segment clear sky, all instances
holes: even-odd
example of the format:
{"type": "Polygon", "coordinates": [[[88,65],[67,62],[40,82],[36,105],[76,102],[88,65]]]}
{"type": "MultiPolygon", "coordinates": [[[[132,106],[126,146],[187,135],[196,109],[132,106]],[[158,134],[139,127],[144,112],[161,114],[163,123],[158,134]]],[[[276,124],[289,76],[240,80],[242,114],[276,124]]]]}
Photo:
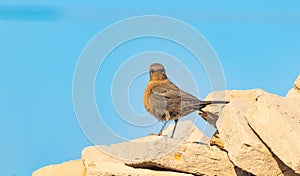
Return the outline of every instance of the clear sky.
{"type": "MultiPolygon", "coordinates": [[[[0,3],[0,126],[1,154],[0,175],[17,176],[29,175],[38,168],[51,164],[80,158],[81,150],[85,147],[93,144],[85,135],[79,125],[73,108],[72,91],[73,76],[76,64],[81,53],[90,40],[100,31],[117,21],[135,16],[146,15],[161,15],[176,18],[190,25],[200,32],[207,40],[215,51],[223,68],[226,84],[226,89],[242,89],[261,88],[269,92],[284,96],[291,87],[300,70],[300,2],[296,0],[280,1],[237,1],[232,0],[224,2],[213,0],[205,1],[201,0],[189,1],[151,1],[143,3],[137,0],[121,1],[62,1],[34,0],[30,2],[23,0],[5,0],[0,3]]],[[[161,124],[157,123],[141,129],[136,126],[126,123],[119,118],[111,98],[111,83],[115,74],[126,60],[138,54],[149,51],[163,52],[177,58],[193,75],[195,80],[199,98],[203,99],[211,90],[204,65],[194,63],[194,56],[178,45],[168,41],[150,37],[126,42],[111,52],[99,70],[95,84],[95,92],[97,104],[107,125],[118,134],[127,139],[144,136],[148,133],[158,131],[161,124]]],[[[128,91],[129,101],[135,111],[142,115],[146,114],[141,101],[143,90],[148,80],[148,74],[142,74],[135,79],[128,91]]],[[[171,78],[185,90],[193,91],[190,86],[174,74],[171,78]]],[[[168,73],[168,69],[172,72],[171,66],[165,65],[168,73]]],[[[204,127],[201,123],[199,128],[204,127]]]]}

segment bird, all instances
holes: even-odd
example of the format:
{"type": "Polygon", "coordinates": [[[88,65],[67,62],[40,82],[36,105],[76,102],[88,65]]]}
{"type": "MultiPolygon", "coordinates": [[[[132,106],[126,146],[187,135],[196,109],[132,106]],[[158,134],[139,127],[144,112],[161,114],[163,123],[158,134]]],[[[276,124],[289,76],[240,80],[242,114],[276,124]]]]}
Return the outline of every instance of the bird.
{"type": "Polygon", "coordinates": [[[195,111],[205,112],[202,109],[209,105],[214,104],[226,104],[230,101],[201,101],[196,97],[182,90],[169,80],[166,74],[166,71],[163,65],[159,63],[152,63],[149,70],[150,79],[145,89],[143,96],[143,100],[145,109],[156,118],[160,121],[164,121],[163,125],[158,134],[157,135],[161,136],[164,129],[166,125],[170,120],[174,120],[175,122],[171,136],[173,138],[179,118],[183,117],[195,111]]]}

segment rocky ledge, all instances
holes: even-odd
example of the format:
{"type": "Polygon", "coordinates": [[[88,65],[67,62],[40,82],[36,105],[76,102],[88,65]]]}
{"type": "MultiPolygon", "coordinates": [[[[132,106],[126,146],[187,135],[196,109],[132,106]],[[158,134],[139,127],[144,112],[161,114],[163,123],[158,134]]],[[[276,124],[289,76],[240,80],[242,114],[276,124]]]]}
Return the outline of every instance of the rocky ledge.
{"type": "MultiPolygon", "coordinates": [[[[210,175],[214,176],[243,175],[247,176],[256,175],[269,176],[278,175],[285,175],[289,176],[300,175],[300,75],[299,75],[292,88],[284,98],[277,95],[268,93],[260,89],[248,90],[233,90],[221,92],[214,92],[207,96],[206,100],[210,100],[224,98],[231,102],[225,106],[211,106],[205,110],[213,113],[205,114],[207,119],[213,119],[216,115],[220,117],[215,125],[219,131],[208,146],[209,140],[195,127],[191,121],[180,121],[173,139],[166,136],[148,136],[123,143],[106,146],[94,146],[88,147],[83,150],[81,159],[60,164],[47,166],[36,171],[31,175],[36,176],[115,176],[121,175],[125,176],[150,175],[164,176],[173,175],[210,175]]],[[[173,126],[171,124],[162,134],[169,135],[173,126]]]]}

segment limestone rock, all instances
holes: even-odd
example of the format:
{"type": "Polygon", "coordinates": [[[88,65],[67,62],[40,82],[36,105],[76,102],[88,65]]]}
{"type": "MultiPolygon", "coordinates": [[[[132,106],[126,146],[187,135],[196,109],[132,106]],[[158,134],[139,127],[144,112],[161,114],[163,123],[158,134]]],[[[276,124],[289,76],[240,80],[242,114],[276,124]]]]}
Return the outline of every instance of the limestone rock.
{"type": "Polygon", "coordinates": [[[295,90],[297,90],[300,94],[300,74],[299,74],[295,82],[294,81],[294,86],[295,90]]]}
{"type": "Polygon", "coordinates": [[[271,94],[265,94],[264,96],[260,97],[254,106],[249,107],[248,112],[246,118],[248,122],[253,129],[258,135],[277,157],[279,157],[286,165],[290,167],[298,173],[300,173],[300,140],[298,140],[300,136],[300,101],[296,99],[289,99],[281,97],[271,94]]]}
{"type": "Polygon", "coordinates": [[[155,159],[150,161],[145,161],[138,163],[139,162],[131,163],[126,163],[129,165],[135,167],[143,167],[144,165],[153,166],[158,166],[165,169],[175,170],[176,171],[190,173],[196,175],[236,175],[234,167],[228,158],[226,153],[215,147],[210,148],[205,145],[202,145],[190,143],[185,143],[177,148],[176,150],[160,158],[155,159]]]}
{"type": "Polygon", "coordinates": [[[194,141],[202,143],[208,143],[209,139],[202,134],[197,127],[195,127],[191,121],[179,121],[176,131],[174,135],[174,138],[170,138],[171,133],[173,129],[173,124],[169,126],[166,130],[163,131],[163,136],[150,135],[143,138],[133,140],[129,142],[119,143],[120,144],[115,144],[108,146],[98,146],[100,150],[101,150],[108,155],[120,161],[137,161],[139,162],[143,160],[147,161],[161,157],[171,152],[181,145],[185,143],[194,142],[194,141]]]}
{"type": "MultiPolygon", "coordinates": [[[[236,175],[234,167],[228,158],[226,152],[222,151],[216,147],[209,148],[207,145],[201,145],[197,143],[189,142],[194,141],[193,136],[199,139],[198,134],[202,133],[196,128],[194,128],[193,133],[184,141],[179,141],[185,136],[184,132],[189,133],[191,128],[192,122],[188,121],[178,123],[178,134],[182,133],[173,139],[166,136],[150,136],[132,141],[109,146],[91,147],[86,148],[82,153],[82,157],[87,168],[87,174],[91,170],[102,168],[101,163],[110,161],[107,158],[111,158],[114,163],[116,157],[118,161],[121,161],[130,166],[137,168],[153,168],[193,174],[200,175],[236,175]]],[[[163,133],[171,132],[173,126],[171,126],[163,133]]]]}
{"type": "MultiPolygon", "coordinates": [[[[230,104],[225,107],[223,112],[223,116],[218,123],[219,136],[224,144],[224,148],[228,151],[228,155],[232,162],[237,166],[253,174],[258,175],[277,175],[282,173],[280,168],[278,166],[276,160],[272,156],[271,152],[267,148],[252,131],[248,125],[247,120],[243,117],[247,111],[249,104],[242,101],[235,100],[231,100],[230,104]]],[[[252,92],[249,94],[257,94],[252,92]]]]}
{"type": "Polygon", "coordinates": [[[95,161],[86,161],[87,168],[87,172],[85,176],[135,176],[154,176],[152,175],[159,176],[191,176],[193,175],[183,173],[179,173],[168,171],[157,171],[146,169],[137,169],[127,166],[123,164],[111,162],[105,162],[99,161],[102,159],[95,161]]]}
{"type": "Polygon", "coordinates": [[[71,161],[60,164],[47,166],[37,170],[38,171],[33,172],[32,176],[85,176],[86,172],[84,165],[82,160],[73,160],[75,161],[71,161]]]}
{"type": "Polygon", "coordinates": [[[300,73],[299,75],[295,82],[294,81],[294,86],[288,93],[286,97],[289,98],[293,99],[297,99],[300,100],[300,73]]]}
{"type": "Polygon", "coordinates": [[[286,98],[293,99],[298,99],[299,102],[300,99],[300,94],[297,90],[296,92],[296,89],[292,88],[288,93],[286,96],[286,98]]]}
{"type": "MultiPolygon", "coordinates": [[[[151,175],[151,174],[155,175],[159,175],[159,172],[157,172],[149,170],[141,169],[137,170],[131,167],[126,166],[122,161],[115,158],[107,153],[106,153],[98,146],[91,146],[93,147],[88,147],[83,150],[82,153],[82,158],[84,162],[84,164],[87,169],[87,171],[86,176],[98,176],[102,175],[106,176],[117,175],[151,175]]],[[[173,174],[171,173],[163,173],[162,175],[173,174]]],[[[121,147],[119,150],[123,151],[122,150],[121,147]]]]}
{"type": "Polygon", "coordinates": [[[208,96],[206,100],[216,99],[224,97],[231,102],[225,106],[215,106],[205,110],[222,112],[221,117],[217,123],[220,138],[223,143],[225,148],[228,152],[229,157],[235,165],[255,175],[276,175],[281,174],[296,175],[289,167],[298,172],[300,148],[299,140],[294,140],[300,136],[299,129],[299,105],[297,101],[271,94],[259,89],[244,91],[234,91],[216,92],[208,96]],[[221,109],[224,107],[223,112],[221,109]]]}

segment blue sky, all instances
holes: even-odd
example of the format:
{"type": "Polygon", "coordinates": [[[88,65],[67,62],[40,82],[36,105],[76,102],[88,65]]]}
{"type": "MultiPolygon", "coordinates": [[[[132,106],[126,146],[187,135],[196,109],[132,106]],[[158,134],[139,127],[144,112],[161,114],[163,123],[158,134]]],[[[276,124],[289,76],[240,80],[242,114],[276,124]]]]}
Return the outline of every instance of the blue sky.
{"type": "MultiPolygon", "coordinates": [[[[222,65],[226,82],[226,89],[242,89],[261,88],[267,91],[284,96],[291,87],[295,79],[300,72],[300,1],[249,1],[245,2],[235,1],[188,1],[183,3],[179,1],[157,1],[142,3],[138,1],[121,1],[113,3],[109,1],[71,1],[62,1],[58,2],[48,1],[17,1],[10,0],[0,2],[0,78],[1,82],[0,91],[0,126],[1,152],[2,162],[0,168],[0,175],[29,175],[37,168],[54,163],[80,158],[81,149],[92,144],[84,134],[79,125],[73,108],[72,91],[72,83],[75,66],[81,53],[89,41],[100,31],[119,20],[139,15],[161,15],[173,17],[185,22],[199,31],[209,42],[217,54],[222,65]]],[[[95,88],[95,93],[98,105],[103,112],[105,121],[116,133],[121,134],[128,139],[145,135],[149,132],[154,132],[159,129],[160,123],[141,129],[135,126],[124,124],[114,109],[110,94],[110,84],[102,84],[103,81],[109,83],[118,69],[125,60],[136,54],[146,51],[156,51],[165,52],[177,57],[196,76],[195,80],[199,89],[199,98],[204,98],[211,90],[208,79],[203,66],[194,64],[193,56],[176,44],[166,41],[153,38],[145,38],[124,43],[108,56],[97,76],[95,88]]],[[[140,97],[149,75],[144,74],[136,79],[129,91],[130,102],[134,110],[142,114],[146,113],[142,106],[140,97]]],[[[173,80],[186,90],[191,88],[172,76],[173,80]]]]}

